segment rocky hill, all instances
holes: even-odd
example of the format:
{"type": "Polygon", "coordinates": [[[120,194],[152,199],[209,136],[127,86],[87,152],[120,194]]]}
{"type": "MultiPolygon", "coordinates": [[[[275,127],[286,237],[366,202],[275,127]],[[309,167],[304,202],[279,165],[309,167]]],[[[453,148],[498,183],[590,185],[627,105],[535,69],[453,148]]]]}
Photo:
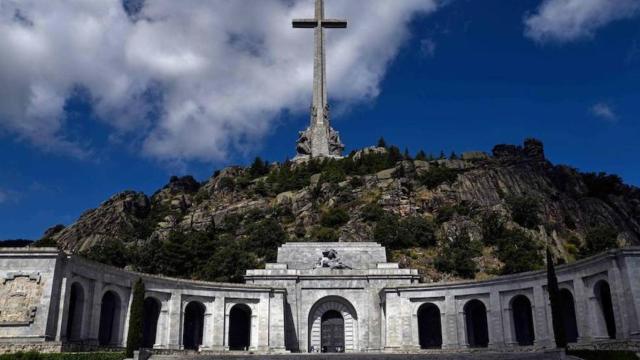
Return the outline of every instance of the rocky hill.
{"type": "Polygon", "coordinates": [[[40,243],[56,242],[61,248],[109,262],[104,254],[115,254],[117,265],[173,275],[210,279],[240,280],[241,271],[226,275],[222,264],[229,259],[240,259],[230,267],[257,266],[273,259],[278,242],[291,241],[377,241],[386,245],[394,261],[420,269],[426,282],[453,277],[482,278],[498,274],[534,269],[542,266],[542,249],[548,243],[561,261],[569,261],[609,247],[640,244],[640,189],[625,185],[614,175],[581,173],[574,168],[550,163],[545,157],[542,143],[529,138],[522,146],[496,145],[491,155],[479,152],[435,158],[422,152],[412,157],[392,146],[371,147],[352,153],[346,159],[299,163],[267,164],[258,159],[250,168],[230,167],[218,172],[201,184],[191,177],[173,177],[167,185],[152,195],[129,191],[116,194],[96,208],[86,212],[69,227],[58,226],[48,229],[40,243]],[[161,261],[176,262],[170,268],[152,265],[161,261]],[[241,248],[229,249],[232,243],[244,244],[241,248]],[[180,250],[184,260],[175,259],[180,250]],[[180,261],[194,263],[186,268],[180,261]],[[158,250],[168,246],[163,256],[158,250]]]}

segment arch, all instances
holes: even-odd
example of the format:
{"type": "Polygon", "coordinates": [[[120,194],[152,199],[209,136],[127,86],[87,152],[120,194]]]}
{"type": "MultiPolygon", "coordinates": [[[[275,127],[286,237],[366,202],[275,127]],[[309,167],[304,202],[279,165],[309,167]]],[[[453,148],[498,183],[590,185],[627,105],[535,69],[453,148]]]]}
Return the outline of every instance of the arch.
{"type": "Polygon", "coordinates": [[[184,349],[197,351],[203,342],[204,318],[206,308],[203,304],[197,301],[193,301],[188,303],[185,309],[184,314],[183,345],[184,349]]]}
{"type": "Polygon", "coordinates": [[[83,285],[75,281],[71,286],[70,293],[66,334],[68,340],[73,341],[82,340],[82,328],[85,298],[83,285]]]}
{"type": "Polygon", "coordinates": [[[152,348],[156,342],[157,328],[159,318],[161,310],[161,302],[157,299],[153,297],[148,297],[144,300],[143,311],[143,325],[142,348],[152,348]]]}
{"type": "Polygon", "coordinates": [[[229,350],[236,351],[248,351],[251,345],[251,320],[252,312],[249,306],[245,304],[236,304],[231,309],[229,315],[229,338],[228,342],[229,346],[229,350]]]}
{"type": "Polygon", "coordinates": [[[466,303],[463,310],[464,312],[467,340],[469,347],[487,347],[489,342],[488,326],[487,321],[487,311],[483,302],[474,298],[466,303]]]}
{"type": "Polygon", "coordinates": [[[337,353],[344,352],[344,319],[341,313],[335,310],[329,310],[322,315],[321,322],[321,351],[324,353],[337,353]]]}
{"type": "Polygon", "coordinates": [[[417,314],[418,318],[418,328],[420,347],[424,349],[442,348],[442,338],[441,315],[439,307],[432,303],[425,303],[419,307],[417,314]]]}
{"type": "Polygon", "coordinates": [[[529,346],[534,344],[535,338],[532,308],[531,303],[527,296],[523,295],[516,295],[511,301],[512,316],[516,342],[517,342],[519,346],[529,346]]]}
{"type": "Polygon", "coordinates": [[[560,289],[559,296],[560,307],[562,314],[562,321],[565,332],[566,338],[569,343],[576,343],[579,335],[577,326],[577,322],[575,310],[575,304],[573,296],[571,292],[567,289],[560,289]]]}
{"type": "Polygon", "coordinates": [[[111,290],[105,292],[102,298],[101,306],[99,330],[99,345],[103,346],[114,345],[118,345],[119,342],[121,309],[121,301],[120,296],[115,292],[111,290]]]}
{"type": "Polygon", "coordinates": [[[616,328],[614,312],[613,307],[610,286],[606,280],[599,280],[594,287],[594,293],[596,297],[601,313],[602,318],[606,327],[606,332],[610,339],[616,339],[616,328]]]}
{"type": "Polygon", "coordinates": [[[321,334],[322,318],[325,313],[332,310],[340,313],[344,321],[344,351],[351,352],[358,350],[358,318],[354,306],[347,300],[338,296],[327,296],[317,301],[311,308],[309,313],[308,328],[309,343],[308,350],[312,351],[316,349],[321,349],[321,334]]]}

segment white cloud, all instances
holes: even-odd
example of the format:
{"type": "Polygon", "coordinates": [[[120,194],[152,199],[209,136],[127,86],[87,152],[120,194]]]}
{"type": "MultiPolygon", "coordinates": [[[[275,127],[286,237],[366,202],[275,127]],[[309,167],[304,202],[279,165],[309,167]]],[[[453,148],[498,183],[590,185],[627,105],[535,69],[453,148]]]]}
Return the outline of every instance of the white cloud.
{"type": "MultiPolygon", "coordinates": [[[[291,18],[313,16],[313,1],[251,0],[174,1],[170,0],[147,1],[133,22],[126,14],[120,0],[0,0],[0,122],[0,127],[42,148],[69,153],[79,157],[86,156],[91,149],[80,139],[74,139],[65,122],[63,109],[66,99],[79,85],[89,90],[98,116],[107,123],[117,136],[136,140],[145,155],[164,160],[197,159],[207,161],[224,159],[230,151],[241,151],[256,144],[268,133],[280,111],[307,111],[310,101],[312,69],[312,30],[291,28],[291,18]],[[148,92],[160,92],[159,120],[151,122],[148,113],[154,109],[148,101],[148,92]]],[[[326,5],[328,17],[345,17],[350,21],[348,30],[328,30],[328,71],[330,95],[339,101],[358,102],[374,98],[380,93],[379,85],[387,67],[408,35],[408,24],[416,14],[427,14],[437,9],[439,0],[355,0],[345,1],[329,0],[326,5]]]]}
{"type": "Polygon", "coordinates": [[[526,36],[538,42],[547,42],[564,43],[593,37],[597,30],[614,21],[633,17],[640,14],[640,1],[636,0],[544,0],[534,15],[526,16],[525,21],[526,28],[525,32],[526,36]]]}
{"type": "Polygon", "coordinates": [[[592,115],[597,117],[608,122],[617,122],[618,116],[613,108],[608,104],[603,102],[599,102],[594,105],[589,109],[592,115]]]}
{"type": "Polygon", "coordinates": [[[420,45],[420,49],[423,56],[427,58],[431,58],[435,56],[435,52],[437,47],[437,45],[435,41],[429,38],[426,38],[421,40],[420,45]]]}

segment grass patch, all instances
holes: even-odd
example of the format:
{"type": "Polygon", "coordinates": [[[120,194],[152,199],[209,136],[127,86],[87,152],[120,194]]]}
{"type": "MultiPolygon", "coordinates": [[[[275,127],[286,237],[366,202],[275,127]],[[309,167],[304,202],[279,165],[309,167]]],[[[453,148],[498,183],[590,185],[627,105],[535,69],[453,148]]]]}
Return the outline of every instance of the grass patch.
{"type": "Polygon", "coordinates": [[[569,355],[575,356],[585,360],[640,360],[637,355],[633,352],[629,351],[610,351],[588,350],[568,350],[567,353],[569,355]]]}
{"type": "Polygon", "coordinates": [[[0,355],[0,360],[122,360],[126,358],[123,352],[100,352],[78,353],[49,353],[27,352],[18,352],[16,353],[0,355]]]}

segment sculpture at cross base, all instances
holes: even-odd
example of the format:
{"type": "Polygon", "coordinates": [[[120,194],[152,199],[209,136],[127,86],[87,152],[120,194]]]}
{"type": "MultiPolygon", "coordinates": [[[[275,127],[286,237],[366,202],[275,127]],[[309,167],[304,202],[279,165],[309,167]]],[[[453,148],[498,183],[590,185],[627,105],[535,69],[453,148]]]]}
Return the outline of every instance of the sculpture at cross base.
{"type": "Polygon", "coordinates": [[[310,115],[310,126],[304,131],[300,131],[297,143],[297,158],[322,157],[341,157],[344,146],[341,141],[339,133],[331,127],[330,123],[326,84],[326,67],[324,28],[347,28],[347,22],[343,20],[324,19],[324,0],[316,0],[315,7],[315,19],[293,19],[293,28],[315,28],[315,45],[313,98],[310,115]]]}

